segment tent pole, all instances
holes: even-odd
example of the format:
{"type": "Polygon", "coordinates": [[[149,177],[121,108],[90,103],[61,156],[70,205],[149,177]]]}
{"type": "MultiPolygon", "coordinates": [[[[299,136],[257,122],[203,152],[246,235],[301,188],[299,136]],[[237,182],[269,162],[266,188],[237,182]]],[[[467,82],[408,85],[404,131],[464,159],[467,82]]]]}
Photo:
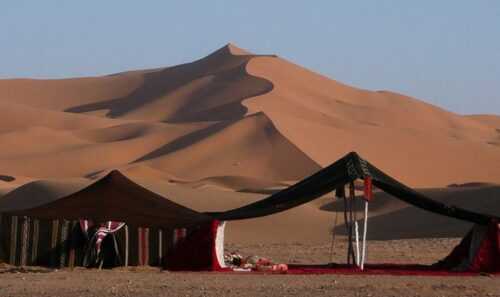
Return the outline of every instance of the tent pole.
{"type": "Polygon", "coordinates": [[[355,190],[354,183],[355,182],[351,181],[349,187],[349,197],[348,201],[349,217],[349,251],[351,259],[351,264],[356,264],[355,261],[355,252],[353,244],[354,238],[353,234],[354,230],[354,222],[355,222],[353,214],[353,208],[355,196],[355,190]]]}
{"type": "Polygon", "coordinates": [[[357,200],[354,194],[352,197],[352,206],[353,218],[355,237],[354,235],[355,243],[355,251],[354,249],[355,255],[355,260],[356,266],[358,266],[359,268],[360,262],[360,254],[359,233],[359,227],[357,215],[357,200]]]}
{"type": "Polygon", "coordinates": [[[358,222],[356,221],[354,221],[355,233],[355,260],[356,266],[360,267],[360,255],[359,238],[359,231],[358,222]]]}
{"type": "Polygon", "coordinates": [[[346,228],[346,230],[348,238],[348,242],[347,259],[347,264],[350,264],[351,254],[351,229],[349,221],[348,210],[348,202],[347,197],[344,196],[344,220],[346,228]]]}
{"type": "Polygon", "coordinates": [[[361,270],[365,269],[364,268],[364,264],[366,260],[366,242],[367,230],[368,210],[368,201],[364,201],[364,219],[363,236],[362,251],[361,266],[361,270]]]}

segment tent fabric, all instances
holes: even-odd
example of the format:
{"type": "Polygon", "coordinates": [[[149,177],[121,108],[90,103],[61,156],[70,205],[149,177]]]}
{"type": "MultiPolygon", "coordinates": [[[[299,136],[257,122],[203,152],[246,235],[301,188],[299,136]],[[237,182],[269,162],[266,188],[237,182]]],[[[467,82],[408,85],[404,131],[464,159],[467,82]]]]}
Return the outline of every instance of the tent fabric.
{"type": "MultiPolygon", "coordinates": [[[[218,255],[223,254],[223,241],[219,240],[219,247],[215,244],[218,237],[222,236],[224,224],[217,221],[204,222],[206,223],[175,229],[169,228],[147,228],[130,225],[126,225],[105,237],[101,246],[102,267],[107,268],[121,266],[151,266],[179,270],[221,270],[224,265],[218,255]],[[186,234],[181,238],[177,237],[181,229],[186,234]]],[[[98,229],[98,225],[88,230],[88,236],[84,234],[79,221],[33,219],[35,218],[4,215],[0,215],[0,263],[4,262],[16,266],[41,266],[57,268],[70,267],[97,267],[96,256],[90,253],[95,247],[95,242],[91,240],[94,236],[98,229]]]]}
{"type": "Polygon", "coordinates": [[[445,259],[435,264],[436,267],[457,271],[480,272],[500,272],[500,225],[496,222],[491,222],[488,226],[479,225],[475,225],[445,259]]]}
{"type": "Polygon", "coordinates": [[[55,267],[94,266],[99,264],[103,267],[128,266],[151,266],[172,267],[178,270],[220,270],[223,264],[218,259],[217,255],[223,254],[223,242],[220,238],[223,228],[211,217],[173,202],[135,183],[117,171],[113,171],[89,186],[65,197],[45,202],[43,196],[34,203],[20,202],[15,199],[1,199],[0,204],[0,260],[15,265],[37,265],[55,267]],[[82,231],[81,222],[96,222],[123,222],[127,224],[111,233],[106,236],[99,236],[99,223],[95,224],[93,230],[87,234],[89,229],[82,231]],[[100,254],[96,252],[96,241],[102,239],[100,254]],[[189,259],[183,256],[189,250],[193,251],[189,259]]]}
{"type": "Polygon", "coordinates": [[[91,185],[77,192],[51,202],[33,207],[20,206],[14,201],[6,201],[2,199],[0,203],[0,212],[8,215],[25,216],[41,219],[62,219],[71,220],[90,219],[97,222],[114,221],[125,222],[136,226],[149,227],[166,227],[173,228],[177,227],[195,225],[199,223],[211,221],[211,217],[178,204],[142,187],[115,170],[91,185]]]}
{"type": "Polygon", "coordinates": [[[193,229],[183,230],[184,235],[180,238],[178,238],[172,251],[166,259],[166,263],[165,267],[170,270],[177,271],[221,271],[225,270],[224,257],[223,242],[224,222],[214,221],[200,225],[193,229]]]}
{"type": "Polygon", "coordinates": [[[78,222],[74,221],[52,220],[40,220],[27,217],[23,217],[0,215],[0,262],[3,262],[18,266],[26,266],[30,265],[54,267],[68,267],[79,266],[78,263],[82,262],[85,248],[85,238],[79,226],[78,222]]]}
{"type": "Polygon", "coordinates": [[[422,209],[435,213],[482,225],[486,225],[493,220],[498,220],[498,217],[478,213],[457,207],[441,203],[413,190],[389,176],[362,158],[356,152],[351,152],[331,165],[292,186],[259,201],[235,209],[222,212],[212,212],[207,214],[217,219],[229,221],[260,217],[281,212],[314,200],[331,191],[342,188],[347,184],[357,179],[369,178],[373,185],[397,198],[422,209]]]}

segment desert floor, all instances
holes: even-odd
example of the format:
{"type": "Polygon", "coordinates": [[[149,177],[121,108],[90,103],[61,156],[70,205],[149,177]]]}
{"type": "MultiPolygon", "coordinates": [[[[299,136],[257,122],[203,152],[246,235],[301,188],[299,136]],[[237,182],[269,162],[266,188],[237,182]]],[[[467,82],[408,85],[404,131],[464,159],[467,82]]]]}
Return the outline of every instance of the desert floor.
{"type": "MultiPolygon", "coordinates": [[[[176,66],[124,72],[106,76],[65,79],[2,79],[0,85],[0,209],[28,209],[72,194],[116,169],[138,184],[177,203],[201,212],[229,210],[257,201],[318,171],[354,150],[385,172],[437,201],[496,216],[500,213],[500,117],[496,115],[459,115],[408,96],[388,91],[371,91],[347,85],[321,75],[274,55],[254,55],[230,43],[202,59],[176,66]]],[[[40,268],[16,269],[0,265],[0,296],[279,296],[283,295],[322,296],[500,296],[500,277],[423,277],[312,275],[274,275],[207,273],[171,273],[155,269],[98,271],[85,269],[52,271],[40,268]]],[[[343,204],[329,195],[280,214],[227,224],[226,249],[268,257],[282,263],[329,263],[330,243],[325,238],[331,231],[335,216],[343,211],[343,204]]],[[[421,239],[407,240],[403,238],[459,237],[469,230],[471,224],[429,213],[378,192],[370,206],[368,262],[432,263],[446,256],[458,239],[421,239]]],[[[333,261],[345,262],[345,242],[338,241],[333,261]]]]}
{"type": "MultiPolygon", "coordinates": [[[[48,270],[40,268],[28,268],[29,272],[4,267],[0,276],[0,296],[147,296],[456,296],[500,296],[500,277],[485,275],[450,277],[397,276],[335,275],[281,275],[211,273],[174,273],[151,268],[140,269],[90,270],[86,269],[66,270],[48,270]]],[[[417,239],[419,240],[369,241],[369,262],[418,263],[432,263],[446,255],[460,239],[417,239]]],[[[328,262],[330,257],[330,243],[309,245],[305,244],[285,244],[241,245],[230,244],[225,247],[229,250],[236,250],[245,255],[256,254],[270,257],[279,262],[322,263],[328,262]]],[[[339,261],[344,258],[345,244],[341,239],[335,244],[336,253],[333,258],[339,261]]]]}

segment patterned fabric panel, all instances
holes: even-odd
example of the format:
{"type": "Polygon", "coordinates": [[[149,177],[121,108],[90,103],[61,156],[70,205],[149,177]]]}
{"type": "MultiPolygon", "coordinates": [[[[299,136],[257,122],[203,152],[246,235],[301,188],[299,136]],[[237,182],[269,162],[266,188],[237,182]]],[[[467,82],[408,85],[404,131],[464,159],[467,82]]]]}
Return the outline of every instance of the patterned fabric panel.
{"type": "Polygon", "coordinates": [[[25,266],[32,265],[56,267],[75,266],[81,265],[82,258],[85,242],[82,238],[79,228],[75,228],[76,223],[71,221],[45,220],[39,220],[26,217],[19,217],[2,215],[0,227],[0,261],[8,263],[12,265],[25,266]]]}
{"type": "MultiPolygon", "coordinates": [[[[53,220],[40,220],[27,217],[20,217],[0,215],[0,262],[21,266],[32,265],[50,267],[70,267],[83,266],[86,253],[89,249],[87,237],[82,232],[79,221],[53,220]]],[[[103,240],[104,267],[149,265],[150,266],[165,266],[168,253],[173,249],[175,237],[173,229],[147,228],[127,225],[103,240]]]]}

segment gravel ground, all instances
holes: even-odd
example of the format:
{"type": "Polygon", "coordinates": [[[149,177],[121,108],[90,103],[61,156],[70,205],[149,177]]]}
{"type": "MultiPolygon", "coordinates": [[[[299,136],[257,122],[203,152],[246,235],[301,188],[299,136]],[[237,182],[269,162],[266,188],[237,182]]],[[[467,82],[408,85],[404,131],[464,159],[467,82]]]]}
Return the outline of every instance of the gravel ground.
{"type": "MultiPolygon", "coordinates": [[[[500,277],[487,276],[459,277],[372,276],[346,275],[276,275],[209,273],[174,273],[152,268],[101,270],[78,269],[72,270],[53,270],[33,267],[22,269],[14,269],[4,266],[0,271],[0,297],[19,296],[161,296],[341,296],[500,296],[500,277]]],[[[421,239],[408,240],[369,242],[371,262],[432,263],[448,253],[451,246],[457,243],[459,239],[421,239]]],[[[237,250],[244,254],[256,254],[273,258],[279,262],[324,263],[329,261],[330,244],[312,245],[294,243],[241,246],[228,244],[226,249],[237,250]]],[[[335,250],[344,251],[345,242],[337,242],[335,250]]],[[[344,253],[336,253],[333,258],[344,259],[344,253]]]]}

